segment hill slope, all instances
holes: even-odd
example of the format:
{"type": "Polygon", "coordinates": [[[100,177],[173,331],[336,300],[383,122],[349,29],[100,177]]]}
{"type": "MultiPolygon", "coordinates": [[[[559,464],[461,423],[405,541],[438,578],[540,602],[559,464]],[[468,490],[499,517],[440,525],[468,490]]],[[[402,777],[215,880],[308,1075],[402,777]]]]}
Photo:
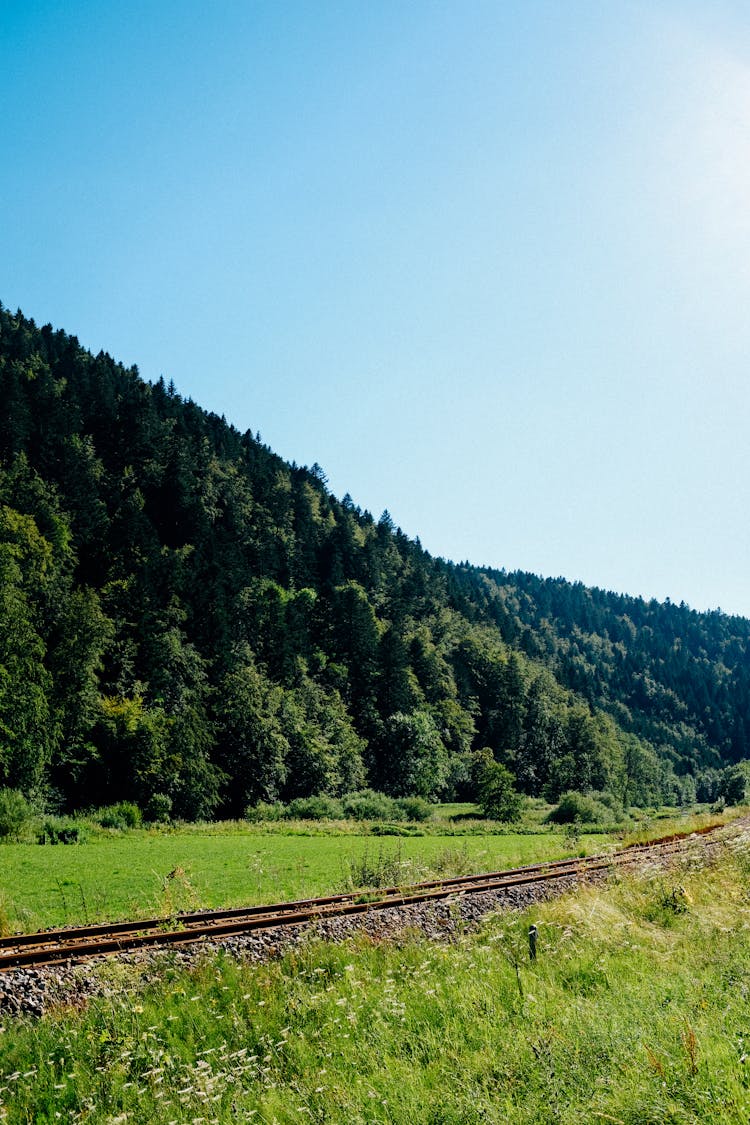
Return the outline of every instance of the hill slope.
{"type": "Polygon", "coordinates": [[[692,795],[692,774],[710,797],[718,784],[711,770],[745,756],[750,735],[750,621],[627,597],[522,573],[508,574],[434,559],[397,527],[329,494],[322,471],[287,464],[253,436],[183,399],[161,381],[153,386],[103,353],[93,357],[73,337],[0,309],[0,673],[0,780],[7,785],[56,793],[67,807],[129,797],[143,804],[162,793],[183,817],[241,812],[255,800],[347,791],[369,784],[395,794],[470,795],[477,751],[485,747],[512,769],[522,790],[554,795],[571,786],[611,790],[628,802],[692,795]]]}

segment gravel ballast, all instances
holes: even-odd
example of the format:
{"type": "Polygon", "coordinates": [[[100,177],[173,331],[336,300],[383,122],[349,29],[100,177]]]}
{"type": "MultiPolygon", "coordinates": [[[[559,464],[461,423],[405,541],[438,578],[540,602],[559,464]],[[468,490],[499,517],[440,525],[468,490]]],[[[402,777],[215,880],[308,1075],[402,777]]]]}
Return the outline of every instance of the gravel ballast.
{"type": "MultiPolygon", "coordinates": [[[[360,933],[375,941],[398,941],[413,933],[433,941],[453,942],[463,933],[476,927],[487,914],[500,911],[518,911],[587,883],[600,882],[612,877],[606,868],[579,876],[566,876],[547,883],[538,883],[480,892],[468,892],[440,900],[379,908],[374,905],[363,913],[340,917],[331,916],[292,926],[278,926],[241,935],[165,949],[153,949],[130,952],[73,965],[63,963],[39,969],[21,968],[0,974],[0,1016],[40,1017],[52,1007],[82,1007],[91,997],[113,995],[122,991],[122,980],[107,972],[107,965],[116,962],[133,970],[133,984],[143,985],[158,980],[166,968],[187,968],[221,949],[231,956],[258,963],[281,956],[289,949],[311,939],[340,942],[360,933]]],[[[702,864],[725,840],[702,838],[687,840],[685,849],[659,860],[645,859],[641,872],[650,868],[656,873],[678,860],[683,864],[693,858],[702,864]]],[[[750,841],[746,827],[734,840],[750,841]]]]}

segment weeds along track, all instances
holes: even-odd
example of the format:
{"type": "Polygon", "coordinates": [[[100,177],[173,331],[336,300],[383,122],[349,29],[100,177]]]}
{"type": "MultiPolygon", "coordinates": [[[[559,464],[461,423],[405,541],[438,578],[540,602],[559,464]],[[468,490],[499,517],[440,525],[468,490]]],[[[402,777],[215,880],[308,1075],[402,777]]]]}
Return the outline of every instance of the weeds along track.
{"type": "MultiPolygon", "coordinates": [[[[343,917],[372,911],[521,886],[553,884],[557,880],[589,877],[628,864],[664,856],[681,848],[685,833],[606,854],[541,863],[502,871],[447,878],[373,890],[364,889],[331,896],[238,908],[177,914],[172,916],[43,931],[0,938],[0,971],[26,966],[36,967],[154,946],[174,946],[279,927],[294,926],[328,917],[343,917]]],[[[717,829],[710,827],[690,835],[704,835],[717,829]]]]}
{"type": "Polygon", "coordinates": [[[170,947],[225,938],[280,927],[294,927],[326,918],[340,918],[389,908],[410,906],[466,895],[535,885],[550,886],[560,880],[584,880],[605,875],[616,868],[666,857],[683,849],[686,839],[715,832],[719,826],[710,826],[694,833],[672,836],[607,854],[548,862],[501,871],[421,882],[412,885],[363,890],[317,898],[239,908],[179,914],[175,916],[117,922],[0,937],[0,973],[24,967],[35,969],[58,963],[75,963],[91,958],[154,947],[170,947]]]}

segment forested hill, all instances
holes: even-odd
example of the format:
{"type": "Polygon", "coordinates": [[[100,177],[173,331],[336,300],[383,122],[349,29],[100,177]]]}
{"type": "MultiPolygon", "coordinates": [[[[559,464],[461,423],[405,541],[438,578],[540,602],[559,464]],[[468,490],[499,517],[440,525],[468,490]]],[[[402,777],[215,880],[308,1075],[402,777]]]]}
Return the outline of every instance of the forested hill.
{"type": "Polygon", "coordinates": [[[608,789],[627,802],[690,798],[695,785],[711,796],[719,767],[746,756],[750,730],[750,621],[588,589],[578,584],[457,565],[433,558],[382,514],[380,519],[329,493],[322,470],[286,464],[255,436],[183,399],[162,381],[152,386],[102,352],[94,357],[69,335],[0,308],[0,783],[48,795],[69,808],[130,798],[145,806],[158,793],[183,817],[239,814],[259,800],[351,791],[368,785],[396,795],[471,796],[484,747],[512,770],[522,791],[553,796],[568,788],[608,789]]]}

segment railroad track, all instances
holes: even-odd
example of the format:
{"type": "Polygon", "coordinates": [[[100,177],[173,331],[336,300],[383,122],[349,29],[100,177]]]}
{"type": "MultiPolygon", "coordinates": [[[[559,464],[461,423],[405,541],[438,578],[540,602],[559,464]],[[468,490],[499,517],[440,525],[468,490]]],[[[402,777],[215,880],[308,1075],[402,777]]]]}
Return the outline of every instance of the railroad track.
{"type": "MultiPolygon", "coordinates": [[[[21,967],[38,968],[61,962],[72,963],[92,958],[157,946],[168,947],[228,937],[276,927],[296,926],[326,918],[360,914],[370,911],[436,901],[460,895],[481,893],[537,884],[551,884],[564,879],[582,879],[655,856],[662,857],[680,849],[687,834],[680,834],[642,845],[633,846],[613,853],[541,863],[508,870],[422,882],[408,886],[353,892],[289,902],[181,914],[174,918],[162,917],[19,934],[0,938],[0,973],[21,967]]],[[[713,826],[694,833],[704,835],[716,830],[713,826]]]]}

